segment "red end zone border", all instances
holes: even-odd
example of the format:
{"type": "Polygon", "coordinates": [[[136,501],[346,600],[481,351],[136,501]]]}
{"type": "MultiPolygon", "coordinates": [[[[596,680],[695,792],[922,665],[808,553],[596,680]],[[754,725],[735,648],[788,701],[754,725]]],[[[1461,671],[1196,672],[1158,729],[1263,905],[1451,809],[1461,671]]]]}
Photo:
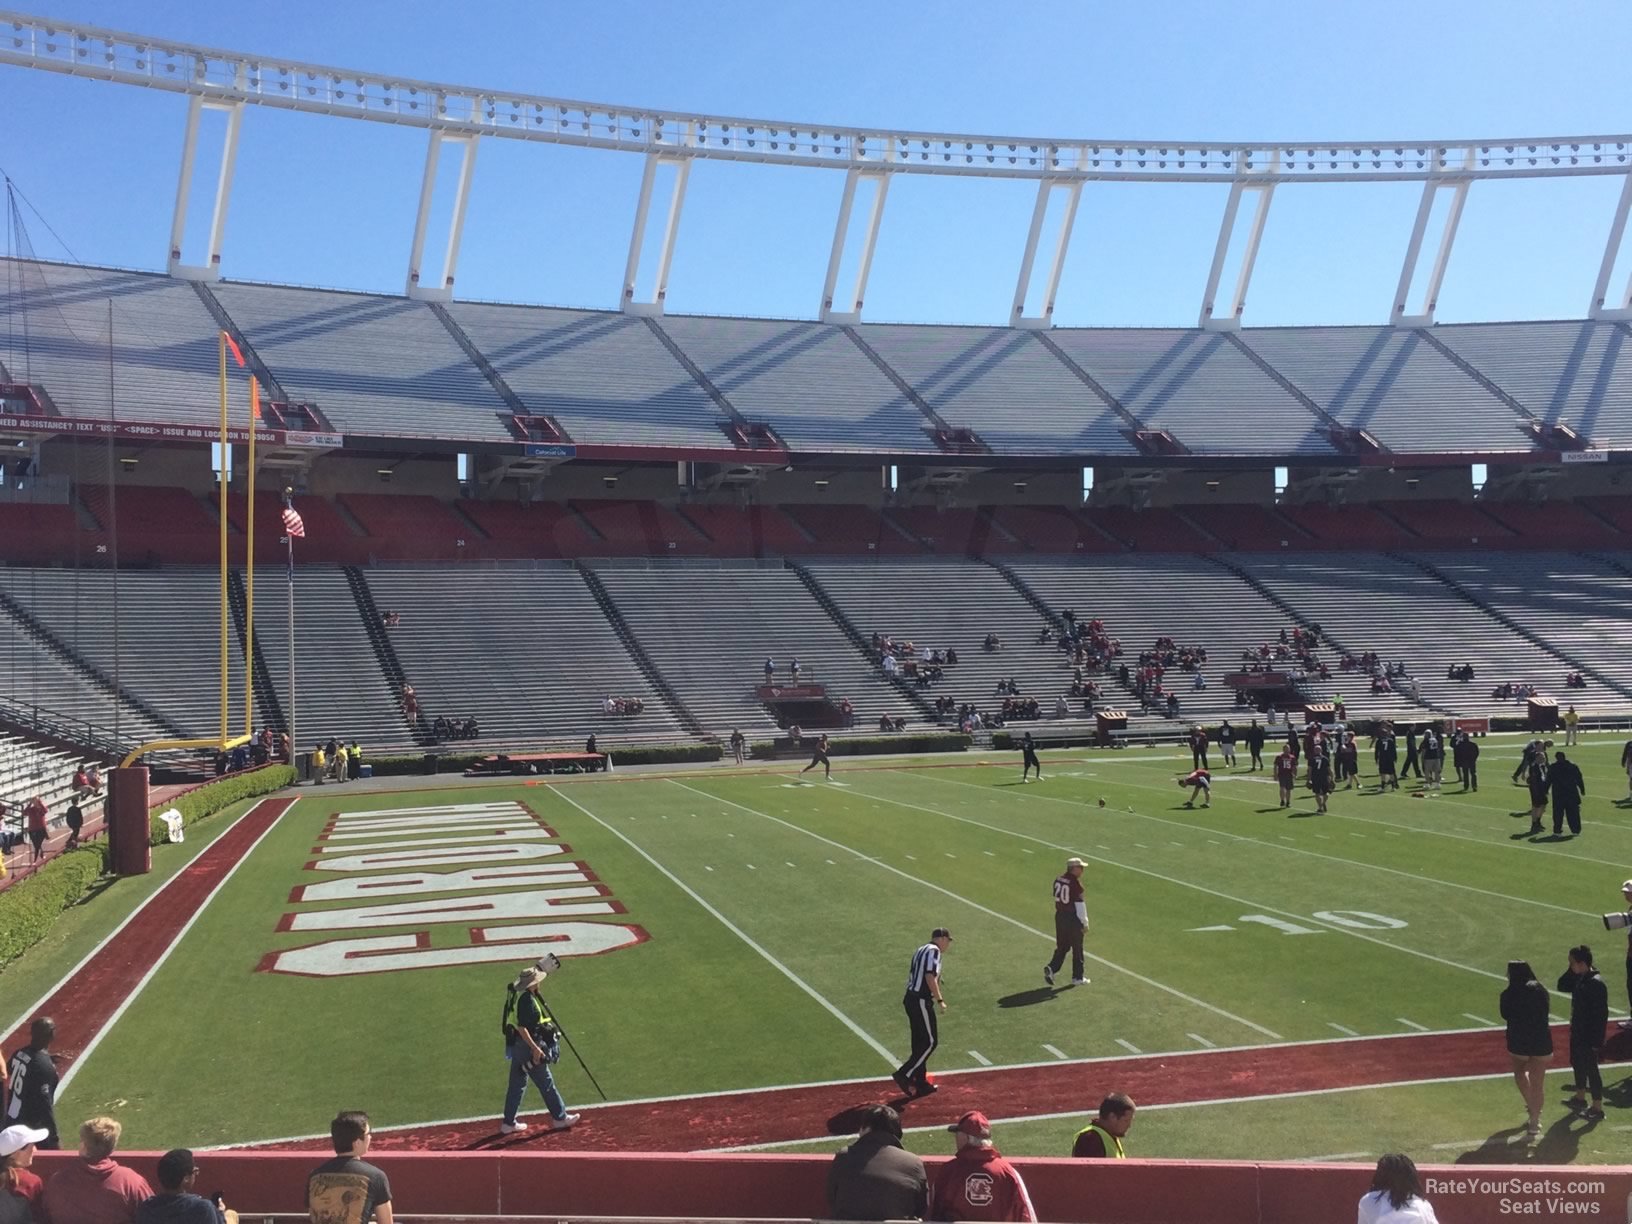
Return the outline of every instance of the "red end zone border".
{"type": "Polygon", "coordinates": [[[161,965],[214,894],[296,800],[285,798],[261,800],[246,812],[177,875],[139,906],[114,932],[63,977],[52,991],[27,1011],[15,1030],[3,1037],[3,1049],[13,1049],[28,1043],[30,1020],[43,1013],[55,1019],[58,1034],[51,1050],[60,1067],[67,1067],[63,1087],[112,1021],[134,1000],[146,979],[161,965]]]}

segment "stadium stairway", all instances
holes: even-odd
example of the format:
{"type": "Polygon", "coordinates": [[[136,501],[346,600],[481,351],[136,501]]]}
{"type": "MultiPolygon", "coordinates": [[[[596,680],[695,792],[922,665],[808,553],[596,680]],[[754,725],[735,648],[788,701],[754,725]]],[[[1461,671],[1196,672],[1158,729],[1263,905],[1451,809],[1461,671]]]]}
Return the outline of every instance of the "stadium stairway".
{"type": "Polygon", "coordinates": [[[1425,556],[1404,555],[1400,558],[1441,582],[1459,598],[1479,609],[1498,622],[1559,662],[1558,677],[1550,681],[1545,676],[1537,686],[1543,694],[1556,696],[1563,692],[1562,673],[1566,671],[1578,671],[1623,696],[1632,696],[1632,689],[1610,679],[1572,654],[1568,654],[1502,609],[1489,602],[1477,589],[1473,589],[1425,556]]]}
{"type": "MultiPolygon", "coordinates": [[[[996,692],[998,683],[1014,679],[1021,698],[1037,699],[1042,720],[1054,720],[1056,699],[1068,693],[1072,672],[1057,644],[1038,642],[1039,615],[995,566],[967,559],[929,558],[852,562],[828,561],[806,563],[803,570],[829,597],[876,669],[870,650],[872,632],[914,643],[920,661],[930,649],[957,649],[959,664],[944,668],[942,682],[923,688],[897,677],[920,703],[932,709],[931,698],[946,697],[996,715],[1004,698],[996,692]],[[998,633],[1002,647],[987,652],[982,645],[987,633],[998,633]]],[[[1081,701],[1067,699],[1071,717],[1080,717],[1081,701]]]]}
{"type": "Polygon", "coordinates": [[[688,731],[695,735],[705,735],[706,731],[701,721],[687,706],[679,694],[663,675],[625,619],[603,583],[593,569],[580,563],[575,563],[577,570],[610,624],[648,681],[660,693],[678,715],[688,731]]]}
{"type": "MultiPolygon", "coordinates": [[[[1586,660],[1591,667],[1576,666],[1585,676],[1601,677],[1619,697],[1632,694],[1632,660],[1626,656],[1625,645],[1632,637],[1632,618],[1625,612],[1632,597],[1632,582],[1618,567],[1588,555],[1557,552],[1507,552],[1495,554],[1479,553],[1428,554],[1420,558],[1499,617],[1507,617],[1519,630],[1565,659],[1586,660]]],[[[1541,688],[1564,705],[1619,705],[1601,689],[1566,690],[1560,677],[1547,677],[1541,688]]]]}
{"type": "Polygon", "coordinates": [[[496,566],[379,566],[368,571],[365,579],[377,605],[397,611],[402,621],[389,631],[393,649],[424,708],[452,718],[476,717],[481,731],[476,741],[454,741],[455,747],[569,742],[576,748],[592,732],[604,743],[671,741],[687,738],[687,726],[639,667],[577,567],[560,561],[496,566]],[[602,702],[608,696],[641,698],[645,712],[634,717],[603,713],[602,702]]]}
{"type": "Polygon", "coordinates": [[[597,561],[593,571],[658,668],[710,733],[726,734],[735,726],[751,736],[776,734],[779,722],[757,696],[766,657],[775,660],[777,681],[785,684],[791,660],[800,659],[803,681],[824,685],[833,704],[849,697],[855,707],[857,732],[876,728],[881,713],[917,722],[922,708],[907,695],[887,683],[792,567],[780,562],[597,561]]]}
{"type": "Polygon", "coordinates": [[[314,565],[295,568],[293,590],[295,619],[294,694],[290,694],[289,578],[284,567],[258,566],[255,575],[256,647],[268,670],[267,680],[285,717],[292,720],[298,750],[309,750],[317,739],[332,736],[358,740],[366,756],[385,749],[407,749],[417,742],[400,710],[400,695],[374,650],[346,571],[336,565],[314,565]]]}
{"type": "MultiPolygon", "coordinates": [[[[801,582],[870,665],[876,665],[872,655],[870,639],[861,632],[807,565],[790,562],[788,566],[798,575],[801,582]]],[[[880,669],[879,678],[900,693],[931,722],[939,721],[932,706],[921,690],[901,676],[890,677],[880,669]]]]}
{"type": "MultiPolygon", "coordinates": [[[[370,647],[391,694],[399,698],[397,709],[401,713],[400,698],[408,679],[386,631],[383,612],[376,604],[361,571],[356,566],[344,566],[343,571],[370,647]]],[[[416,743],[423,744],[433,742],[420,726],[410,723],[403,713],[400,719],[416,743]]],[[[427,717],[427,713],[422,704],[420,710],[422,720],[427,717]]],[[[434,719],[436,711],[428,711],[428,716],[434,719]]]]}
{"type": "MultiPolygon", "coordinates": [[[[1223,557],[1213,555],[1209,559],[1253,588],[1265,599],[1282,611],[1288,620],[1306,629],[1319,627],[1321,644],[1340,653],[1347,652],[1357,657],[1375,647],[1349,644],[1330,634],[1316,621],[1311,620],[1269,588],[1254,574],[1223,557]]],[[[1354,699],[1345,698],[1345,704],[1356,709],[1370,709],[1381,695],[1358,694],[1354,699]]],[[[1422,697],[1419,701],[1409,703],[1445,715],[1453,715],[1454,711],[1422,697]]],[[[1346,677],[1340,673],[1333,660],[1327,660],[1333,674],[1333,681],[1322,684],[1341,683],[1346,677]]],[[[1415,711],[1389,709],[1385,712],[1393,715],[1414,713],[1415,711]]],[[[1406,700],[1405,694],[1397,694],[1402,700],[1406,700]]],[[[1384,652],[1378,651],[1379,655],[1385,657],[1384,652]]]]}
{"type": "MultiPolygon", "coordinates": [[[[16,662],[18,646],[30,643],[56,665],[46,691],[51,701],[35,703],[93,724],[109,725],[114,721],[106,716],[109,704],[119,703],[122,724],[129,718],[135,734],[144,739],[183,736],[181,727],[71,646],[25,604],[32,592],[21,585],[29,571],[11,570],[0,581],[0,607],[13,623],[8,628],[12,642],[11,661],[16,662]]],[[[38,691],[38,673],[26,677],[15,670],[6,691],[15,698],[31,686],[38,691]]]]}
{"type": "MultiPolygon", "coordinates": [[[[257,725],[288,731],[288,725],[265,659],[264,644],[258,633],[252,643],[252,684],[259,716],[257,725]]],[[[235,569],[228,572],[228,593],[229,609],[234,619],[241,648],[249,632],[247,612],[248,600],[247,590],[242,573],[235,569]]]]}

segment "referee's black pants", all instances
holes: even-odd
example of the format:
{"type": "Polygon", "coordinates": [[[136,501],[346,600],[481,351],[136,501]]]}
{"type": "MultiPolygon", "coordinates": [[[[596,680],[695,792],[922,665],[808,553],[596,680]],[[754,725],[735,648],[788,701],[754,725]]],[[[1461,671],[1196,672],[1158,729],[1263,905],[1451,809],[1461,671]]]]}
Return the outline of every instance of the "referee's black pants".
{"type": "Polygon", "coordinates": [[[928,1082],[927,1062],[938,1045],[938,1023],[935,1001],[928,993],[921,994],[907,993],[902,1001],[909,1021],[911,1051],[907,1059],[895,1072],[896,1077],[913,1083],[921,1087],[928,1082]]]}
{"type": "Polygon", "coordinates": [[[1048,966],[1051,973],[1057,973],[1062,969],[1068,950],[1072,956],[1073,978],[1080,979],[1085,976],[1084,929],[1074,912],[1056,910],[1055,916],[1056,932],[1056,947],[1048,966]]]}

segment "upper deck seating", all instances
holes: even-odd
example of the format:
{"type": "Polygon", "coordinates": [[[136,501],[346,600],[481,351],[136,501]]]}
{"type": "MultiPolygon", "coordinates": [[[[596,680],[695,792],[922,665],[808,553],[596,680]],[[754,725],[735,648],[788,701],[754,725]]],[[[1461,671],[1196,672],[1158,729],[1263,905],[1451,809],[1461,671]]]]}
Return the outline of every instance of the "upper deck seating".
{"type": "Polygon", "coordinates": [[[934,452],[937,448],[925,429],[931,423],[917,408],[840,328],[808,322],[666,316],[660,326],[745,417],[768,423],[791,448],[818,451],[870,451],[882,449],[934,452]]]}
{"type": "Polygon", "coordinates": [[[15,259],[0,259],[0,362],[18,382],[43,384],[63,415],[145,422],[217,425],[219,416],[219,326],[190,284],[166,276],[15,259]]]}
{"type": "Polygon", "coordinates": [[[448,312],[515,394],[534,412],[551,414],[575,441],[653,446],[728,447],[718,422],[727,419],[696,380],[667,349],[644,320],[618,313],[456,302],[448,305],[448,312]]]}
{"type": "Polygon", "coordinates": [[[1241,339],[1289,381],[1347,427],[1369,431],[1383,446],[1399,451],[1490,452],[1528,453],[1534,446],[1514,411],[1412,329],[1361,327],[1248,328],[1239,333],[1241,339]]]}
{"type": "Polygon", "coordinates": [[[1165,429],[1194,454],[1330,454],[1333,450],[1324,423],[1221,334],[1190,329],[1130,328],[1059,328],[1049,335],[1065,352],[1150,429],[1165,429]]]}
{"type": "Polygon", "coordinates": [[[396,297],[224,282],[211,287],[214,294],[291,398],[316,404],[336,429],[347,434],[428,437],[505,443],[515,440],[503,419],[511,410],[425,302],[396,297]]]}
{"type": "Polygon", "coordinates": [[[1030,331],[997,328],[918,325],[869,324],[859,327],[859,335],[950,425],[971,428],[999,454],[1078,450],[1113,455],[1137,455],[1137,448],[1124,436],[1125,422],[1030,331]]]}
{"type": "Polygon", "coordinates": [[[1547,321],[1444,325],[1434,328],[1435,337],[1548,425],[1567,424],[1597,446],[1625,446],[1632,442],[1632,336],[1619,324],[1596,321],[1547,321]]]}

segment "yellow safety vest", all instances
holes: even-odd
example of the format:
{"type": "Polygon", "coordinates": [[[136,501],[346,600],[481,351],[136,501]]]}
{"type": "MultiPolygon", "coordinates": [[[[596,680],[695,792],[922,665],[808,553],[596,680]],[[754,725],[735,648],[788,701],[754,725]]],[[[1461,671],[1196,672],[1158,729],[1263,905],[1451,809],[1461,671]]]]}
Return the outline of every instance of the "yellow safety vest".
{"type": "Polygon", "coordinates": [[[1099,1133],[1108,1158],[1117,1159],[1126,1159],[1126,1154],[1120,1137],[1114,1135],[1096,1123],[1091,1123],[1078,1133],[1076,1138],[1080,1138],[1091,1131],[1099,1133]]]}

